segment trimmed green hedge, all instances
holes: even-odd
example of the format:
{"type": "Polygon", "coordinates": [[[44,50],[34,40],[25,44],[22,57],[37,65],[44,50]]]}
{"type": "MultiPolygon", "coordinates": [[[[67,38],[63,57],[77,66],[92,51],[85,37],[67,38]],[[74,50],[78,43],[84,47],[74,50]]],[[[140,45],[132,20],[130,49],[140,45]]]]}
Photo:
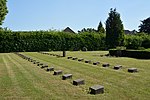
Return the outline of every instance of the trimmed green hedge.
{"type": "MultiPolygon", "coordinates": [[[[67,33],[63,32],[55,31],[27,31],[23,32],[23,31],[18,32],[10,31],[6,31],[0,30],[0,52],[21,52],[25,51],[29,52],[44,51],[61,51],[65,50],[74,51],[82,50],[84,46],[89,51],[104,50],[108,50],[108,45],[107,47],[105,43],[106,39],[106,34],[101,34],[94,32],[88,33],[90,32],[85,32],[78,34],[67,33]]],[[[150,48],[150,35],[143,33],[139,33],[135,35],[125,35],[125,45],[122,46],[124,46],[128,49],[141,49],[150,48]]],[[[118,50],[118,54],[120,55],[120,53],[118,50]]]]}
{"type": "Polygon", "coordinates": [[[4,31],[0,31],[0,52],[21,52],[25,51],[29,52],[42,51],[61,51],[65,50],[74,51],[80,50],[84,47],[88,48],[86,49],[91,51],[98,50],[103,50],[105,47],[105,35],[101,34],[88,33],[80,34],[75,34],[62,32],[52,31],[40,31],[22,32],[18,32],[4,31]]]}
{"type": "Polygon", "coordinates": [[[128,57],[140,59],[150,59],[150,51],[146,51],[142,50],[144,51],[140,50],[117,50],[112,49],[108,51],[110,52],[108,53],[112,56],[123,57],[128,57]]]}

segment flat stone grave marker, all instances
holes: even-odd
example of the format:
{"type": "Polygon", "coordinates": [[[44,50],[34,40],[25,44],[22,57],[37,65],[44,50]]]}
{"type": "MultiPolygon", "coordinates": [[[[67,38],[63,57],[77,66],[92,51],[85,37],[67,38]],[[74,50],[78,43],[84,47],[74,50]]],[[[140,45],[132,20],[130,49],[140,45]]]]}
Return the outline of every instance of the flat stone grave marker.
{"type": "Polygon", "coordinates": [[[29,60],[32,62],[36,62],[36,60],[29,60]]]}
{"type": "Polygon", "coordinates": [[[61,56],[57,54],[56,54],[55,56],[61,56]]]}
{"type": "Polygon", "coordinates": [[[70,59],[73,57],[69,56],[66,58],[70,59]]]}
{"type": "Polygon", "coordinates": [[[55,70],[53,75],[58,75],[62,74],[62,70],[57,70],[56,72],[55,70]]]}
{"type": "Polygon", "coordinates": [[[91,60],[86,60],[85,63],[91,63],[91,60]]]}
{"type": "Polygon", "coordinates": [[[129,67],[128,72],[134,73],[135,72],[137,72],[137,68],[130,68],[129,67]]]}
{"type": "Polygon", "coordinates": [[[77,57],[73,57],[72,60],[77,60],[78,58],[77,57]]]}
{"type": "Polygon", "coordinates": [[[58,55],[57,54],[58,59],[59,57],[63,57],[64,56],[58,55]]]}
{"type": "Polygon", "coordinates": [[[47,65],[42,65],[41,69],[42,68],[45,68],[49,66],[47,65]]]}
{"type": "Polygon", "coordinates": [[[54,71],[54,67],[50,67],[49,69],[48,67],[46,71],[54,71]]]}
{"type": "Polygon", "coordinates": [[[73,85],[77,85],[75,86],[80,85],[84,85],[85,84],[84,79],[76,79],[78,80],[73,80],[73,85]]]}
{"type": "Polygon", "coordinates": [[[97,94],[104,93],[104,86],[98,85],[94,85],[96,86],[92,86],[88,89],[90,90],[90,94],[95,94],[93,95],[97,94]]]}
{"type": "Polygon", "coordinates": [[[38,63],[37,66],[42,66],[44,64],[42,63],[38,63]]]}
{"type": "Polygon", "coordinates": [[[122,65],[118,65],[113,67],[115,68],[113,69],[118,70],[122,68],[122,65]]]}
{"type": "Polygon", "coordinates": [[[31,61],[32,59],[33,58],[29,58],[28,61],[31,61]]]}
{"type": "Polygon", "coordinates": [[[27,60],[29,61],[34,60],[31,58],[29,59],[27,60]]]}
{"type": "Polygon", "coordinates": [[[78,61],[84,61],[84,59],[83,58],[79,58],[78,61]]]}
{"type": "Polygon", "coordinates": [[[32,63],[34,64],[38,64],[40,62],[37,61],[35,62],[32,63]]]}
{"type": "Polygon", "coordinates": [[[105,67],[109,67],[111,65],[108,63],[106,63],[101,66],[105,67]]]}
{"type": "Polygon", "coordinates": [[[30,58],[28,56],[26,60],[29,60],[30,58]]]}
{"type": "Polygon", "coordinates": [[[71,79],[72,78],[72,74],[66,74],[62,76],[62,80],[71,79]]]}
{"type": "Polygon", "coordinates": [[[94,62],[93,65],[99,65],[101,63],[99,62],[94,62]]]}
{"type": "Polygon", "coordinates": [[[27,57],[23,55],[22,57],[23,59],[27,59],[27,57]]]}
{"type": "Polygon", "coordinates": [[[54,55],[52,53],[49,55],[54,55]]]}
{"type": "Polygon", "coordinates": [[[56,56],[56,54],[53,54],[53,56],[56,56]]]}

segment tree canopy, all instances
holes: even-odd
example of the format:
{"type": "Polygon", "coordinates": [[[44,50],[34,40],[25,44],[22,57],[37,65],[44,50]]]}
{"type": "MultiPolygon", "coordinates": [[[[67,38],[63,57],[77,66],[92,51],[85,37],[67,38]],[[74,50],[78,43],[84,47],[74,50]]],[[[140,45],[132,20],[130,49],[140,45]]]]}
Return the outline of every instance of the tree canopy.
{"type": "Polygon", "coordinates": [[[111,7],[108,19],[106,21],[106,44],[108,47],[109,48],[114,48],[114,47],[123,45],[124,39],[124,30],[122,22],[120,18],[120,14],[115,10],[117,9],[112,9],[111,7]]]}
{"type": "Polygon", "coordinates": [[[4,24],[3,23],[3,19],[4,20],[7,13],[8,13],[7,6],[6,4],[7,0],[0,0],[0,25],[4,24]]]}
{"type": "Polygon", "coordinates": [[[86,28],[88,29],[84,28],[80,31],[77,32],[80,33],[86,33],[84,32],[92,33],[96,33],[96,30],[93,28],[86,28]]]}
{"type": "Polygon", "coordinates": [[[146,19],[145,18],[142,22],[141,20],[142,24],[140,24],[139,29],[140,32],[144,32],[150,34],[150,17],[146,19]]]}

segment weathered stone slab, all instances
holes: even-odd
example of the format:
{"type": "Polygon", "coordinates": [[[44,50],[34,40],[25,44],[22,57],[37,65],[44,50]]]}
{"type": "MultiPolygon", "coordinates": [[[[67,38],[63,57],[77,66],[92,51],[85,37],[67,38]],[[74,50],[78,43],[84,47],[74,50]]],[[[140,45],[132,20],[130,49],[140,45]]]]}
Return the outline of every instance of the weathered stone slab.
{"type": "Polygon", "coordinates": [[[80,85],[84,85],[85,84],[84,79],[76,79],[78,80],[73,80],[73,85],[77,85],[75,86],[80,85]]]}
{"type": "Polygon", "coordinates": [[[37,66],[42,66],[44,64],[42,63],[38,63],[37,66]]]}
{"type": "Polygon", "coordinates": [[[129,68],[128,71],[129,72],[133,73],[138,71],[137,68],[129,68]]]}
{"type": "Polygon", "coordinates": [[[101,63],[99,62],[94,62],[93,65],[99,65],[101,63]]]}
{"type": "Polygon", "coordinates": [[[28,61],[31,61],[32,59],[33,58],[28,58],[28,61]]]}
{"type": "Polygon", "coordinates": [[[30,60],[30,62],[36,62],[36,60],[32,60],[34,59],[30,60]]]}
{"type": "Polygon", "coordinates": [[[105,67],[109,67],[111,65],[108,63],[106,63],[101,66],[105,67]]]}
{"type": "Polygon", "coordinates": [[[93,95],[97,94],[104,93],[104,86],[98,85],[94,85],[96,86],[93,86],[89,88],[90,90],[90,94],[95,94],[93,95]]]}
{"type": "Polygon", "coordinates": [[[41,69],[42,68],[45,68],[49,66],[47,65],[42,65],[41,69]]]}
{"type": "Polygon", "coordinates": [[[79,58],[78,61],[84,61],[84,59],[83,58],[79,58]]]}
{"type": "Polygon", "coordinates": [[[29,60],[31,58],[29,57],[28,56],[26,60],[29,60]]]}
{"type": "Polygon", "coordinates": [[[66,74],[62,76],[62,80],[64,80],[72,78],[72,74],[66,74]]]}
{"type": "Polygon", "coordinates": [[[27,59],[27,56],[22,55],[20,56],[24,59],[27,59]]]}
{"type": "Polygon", "coordinates": [[[56,54],[51,55],[54,56],[56,56],[56,54]]]}
{"type": "Polygon", "coordinates": [[[36,60],[35,62],[32,63],[35,64],[36,64],[36,60]]]}
{"type": "Polygon", "coordinates": [[[50,67],[49,69],[48,67],[46,71],[54,71],[54,67],[50,67]]]}
{"type": "Polygon", "coordinates": [[[118,65],[113,67],[115,68],[113,69],[118,70],[122,68],[122,65],[118,65]]]}
{"type": "Polygon", "coordinates": [[[58,55],[56,56],[59,58],[64,56],[58,55]]]}
{"type": "Polygon", "coordinates": [[[56,72],[55,70],[53,75],[58,75],[62,74],[62,70],[57,70],[56,72]]]}
{"type": "Polygon", "coordinates": [[[37,64],[41,62],[35,61],[37,62],[33,62],[33,64],[37,64]]]}
{"type": "Polygon", "coordinates": [[[66,58],[70,59],[73,57],[69,56],[66,58]]]}
{"type": "Polygon", "coordinates": [[[78,58],[77,57],[73,57],[72,60],[77,60],[78,58]]]}
{"type": "Polygon", "coordinates": [[[43,52],[42,54],[48,55],[50,53],[43,52]]]}
{"type": "Polygon", "coordinates": [[[48,55],[50,55],[49,52],[48,55]]]}
{"type": "Polygon", "coordinates": [[[55,56],[57,56],[57,57],[61,55],[56,54],[55,56]]]}
{"type": "Polygon", "coordinates": [[[86,60],[85,63],[92,63],[91,60],[86,60]]]}

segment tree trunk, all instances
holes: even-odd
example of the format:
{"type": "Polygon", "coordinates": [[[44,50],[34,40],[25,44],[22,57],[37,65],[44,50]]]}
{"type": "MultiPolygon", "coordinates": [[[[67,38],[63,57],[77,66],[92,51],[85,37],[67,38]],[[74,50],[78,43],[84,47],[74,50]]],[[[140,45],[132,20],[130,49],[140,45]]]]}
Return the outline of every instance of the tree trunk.
{"type": "Polygon", "coordinates": [[[63,57],[66,57],[66,51],[63,51],[63,57]]]}

